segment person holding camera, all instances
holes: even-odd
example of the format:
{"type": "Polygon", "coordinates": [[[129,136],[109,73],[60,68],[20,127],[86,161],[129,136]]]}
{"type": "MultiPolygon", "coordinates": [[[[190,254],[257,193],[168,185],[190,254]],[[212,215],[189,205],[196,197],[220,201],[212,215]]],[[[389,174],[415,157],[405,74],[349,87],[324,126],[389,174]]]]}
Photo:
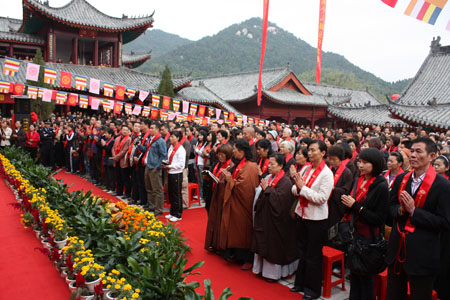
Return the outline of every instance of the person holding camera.
{"type": "Polygon", "coordinates": [[[182,145],[182,135],[180,131],[173,131],[169,139],[171,144],[168,151],[168,160],[163,161],[162,164],[167,168],[168,174],[168,189],[170,206],[170,214],[165,216],[168,220],[172,222],[180,221],[181,219],[183,207],[182,202],[182,197],[181,193],[182,191],[183,171],[185,166],[186,158],[186,151],[182,145]]]}

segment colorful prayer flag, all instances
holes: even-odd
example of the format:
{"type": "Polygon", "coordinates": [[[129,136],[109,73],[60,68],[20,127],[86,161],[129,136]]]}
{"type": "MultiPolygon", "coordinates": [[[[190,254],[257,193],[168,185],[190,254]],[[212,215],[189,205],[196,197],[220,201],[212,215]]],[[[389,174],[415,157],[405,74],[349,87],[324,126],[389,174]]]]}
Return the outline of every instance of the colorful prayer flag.
{"type": "Polygon", "coordinates": [[[114,100],[102,99],[101,98],[103,108],[105,112],[110,112],[114,107],[114,100]]]}
{"type": "Polygon", "coordinates": [[[125,112],[127,115],[131,115],[132,114],[132,110],[133,110],[132,104],[126,103],[125,104],[125,112]]]}
{"type": "Polygon", "coordinates": [[[136,90],[135,89],[127,88],[126,90],[126,94],[129,99],[135,98],[134,97],[136,93],[136,90]]]}
{"type": "Polygon", "coordinates": [[[0,80],[0,93],[10,93],[12,89],[12,85],[13,85],[12,83],[8,81],[4,81],[0,80]]]}
{"type": "Polygon", "coordinates": [[[198,114],[198,116],[203,117],[205,116],[206,107],[203,105],[199,105],[198,114]]]}
{"type": "Polygon", "coordinates": [[[89,108],[88,107],[89,101],[88,96],[84,95],[80,95],[79,98],[79,107],[85,109],[89,108]]]}
{"type": "Polygon", "coordinates": [[[151,114],[150,118],[153,119],[157,119],[159,111],[159,109],[153,109],[151,110],[151,114]]]}
{"type": "Polygon", "coordinates": [[[165,109],[170,109],[170,100],[171,98],[167,96],[163,96],[163,101],[162,108],[165,109]]]}
{"type": "Polygon", "coordinates": [[[44,92],[44,88],[39,88],[38,91],[38,98],[41,98],[42,100],[44,92]]]}
{"type": "Polygon", "coordinates": [[[70,93],[68,97],[67,104],[70,106],[76,106],[78,102],[78,94],[70,93]]]}
{"type": "Polygon", "coordinates": [[[26,80],[37,81],[38,81],[40,67],[41,66],[30,62],[28,62],[27,67],[26,76],[26,80]]]}
{"type": "Polygon", "coordinates": [[[57,91],[56,100],[56,104],[60,104],[59,105],[65,104],[65,103],[67,99],[67,93],[62,91],[57,91]]]}
{"type": "Polygon", "coordinates": [[[183,101],[183,108],[182,112],[186,114],[189,112],[189,102],[185,101],[183,101]]]}
{"type": "Polygon", "coordinates": [[[398,1],[399,0],[382,0],[382,2],[389,6],[391,6],[393,8],[395,7],[398,1]]]}
{"type": "Polygon", "coordinates": [[[19,96],[23,95],[25,87],[24,84],[19,83],[15,83],[14,86],[13,95],[17,95],[19,96]]]}
{"type": "Polygon", "coordinates": [[[141,91],[143,90],[139,91],[139,100],[144,101],[145,101],[147,97],[149,94],[149,92],[145,91],[141,91]]]}
{"type": "Polygon", "coordinates": [[[45,67],[44,72],[44,81],[45,83],[54,85],[56,81],[57,73],[58,72],[54,69],[50,69],[52,68],[45,67]]]}
{"type": "Polygon", "coordinates": [[[242,122],[243,116],[242,115],[238,115],[236,116],[237,120],[238,126],[242,126],[242,122]]]}
{"type": "Polygon", "coordinates": [[[125,87],[120,85],[116,85],[116,91],[115,98],[119,100],[124,100],[125,92],[125,87]]]}
{"type": "Polygon", "coordinates": [[[235,118],[235,113],[233,112],[229,112],[229,120],[232,122],[234,122],[235,118]]]}
{"type": "Polygon", "coordinates": [[[140,105],[135,105],[133,109],[133,115],[139,116],[141,112],[142,108],[142,106],[140,105]]]}
{"type": "Polygon", "coordinates": [[[42,101],[47,102],[51,102],[53,93],[53,90],[47,89],[45,89],[43,90],[42,101]]]}
{"type": "Polygon", "coordinates": [[[208,117],[212,117],[214,114],[214,108],[212,107],[208,107],[208,117]]]}
{"type": "Polygon", "coordinates": [[[71,80],[72,76],[71,73],[66,72],[62,71],[60,73],[60,86],[65,88],[70,89],[71,87],[71,80]]]}
{"type": "Polygon", "coordinates": [[[150,107],[146,106],[144,106],[144,108],[142,110],[142,116],[147,117],[149,116],[150,112],[150,107]]]}
{"type": "Polygon", "coordinates": [[[98,95],[100,91],[100,81],[98,79],[90,78],[90,85],[89,92],[98,95]]]}
{"type": "Polygon", "coordinates": [[[180,102],[182,101],[175,99],[172,100],[173,111],[178,112],[180,107],[180,102]]]}
{"type": "Polygon", "coordinates": [[[152,94],[152,107],[159,107],[160,100],[160,96],[155,94],[152,94]]]}
{"type": "Polygon", "coordinates": [[[38,88],[33,86],[28,86],[27,91],[27,95],[28,97],[33,99],[37,99],[38,93],[38,88]]]}
{"type": "Polygon", "coordinates": [[[217,119],[219,119],[221,114],[221,109],[216,108],[216,112],[215,117],[217,119]]]}
{"type": "Polygon", "coordinates": [[[91,108],[91,109],[96,110],[98,110],[100,102],[100,99],[95,97],[89,97],[91,108]]]}
{"type": "Polygon", "coordinates": [[[189,111],[189,115],[195,115],[197,112],[198,105],[193,103],[191,103],[190,106],[189,111]]]}
{"type": "Polygon", "coordinates": [[[168,117],[168,114],[170,114],[166,111],[161,110],[160,113],[160,117],[162,121],[167,121],[168,117]]]}
{"type": "Polygon", "coordinates": [[[427,23],[434,25],[437,19],[448,0],[411,0],[410,4],[409,4],[404,13],[405,14],[412,17],[427,23]]]}
{"type": "Polygon", "coordinates": [[[229,112],[225,111],[223,112],[224,116],[224,120],[228,120],[229,112]]]}
{"type": "Polygon", "coordinates": [[[78,90],[82,91],[86,91],[87,87],[87,77],[81,76],[79,75],[75,75],[75,88],[78,90]]]}
{"type": "Polygon", "coordinates": [[[104,82],[104,87],[103,85],[104,90],[103,94],[105,95],[103,96],[109,97],[113,97],[114,91],[114,86],[113,84],[104,82]]]}
{"type": "Polygon", "coordinates": [[[114,105],[114,113],[116,114],[120,114],[122,110],[123,106],[123,102],[119,101],[116,101],[114,105]]]}
{"type": "Polygon", "coordinates": [[[19,70],[20,66],[20,61],[16,59],[8,57],[5,58],[4,66],[4,70],[3,74],[11,76],[16,76],[19,70]]]}
{"type": "Polygon", "coordinates": [[[248,118],[247,115],[243,115],[243,125],[246,125],[247,123],[248,118]]]}

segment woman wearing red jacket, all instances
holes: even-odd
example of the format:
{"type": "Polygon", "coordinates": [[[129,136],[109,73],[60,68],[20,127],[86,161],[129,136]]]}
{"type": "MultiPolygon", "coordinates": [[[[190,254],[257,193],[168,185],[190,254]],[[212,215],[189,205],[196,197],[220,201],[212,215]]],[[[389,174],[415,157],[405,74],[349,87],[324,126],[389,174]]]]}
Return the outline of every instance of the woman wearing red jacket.
{"type": "Polygon", "coordinates": [[[37,149],[40,142],[40,136],[36,130],[35,131],[35,126],[36,125],[32,124],[29,126],[29,130],[26,134],[27,139],[26,140],[26,149],[34,160],[37,156],[37,149]]]}

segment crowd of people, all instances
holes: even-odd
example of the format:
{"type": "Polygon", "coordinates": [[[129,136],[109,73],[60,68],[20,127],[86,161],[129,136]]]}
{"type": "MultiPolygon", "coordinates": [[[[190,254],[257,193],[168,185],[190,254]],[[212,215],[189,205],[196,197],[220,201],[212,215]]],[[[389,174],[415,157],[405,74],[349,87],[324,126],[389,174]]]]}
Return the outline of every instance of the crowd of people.
{"type": "MultiPolygon", "coordinates": [[[[19,121],[11,128],[10,120],[4,118],[1,123],[1,147],[12,145],[25,149],[43,165],[77,174],[130,204],[139,204],[157,216],[162,215],[165,197],[170,203],[170,213],[165,216],[170,222],[181,222],[183,212],[189,205],[188,182],[198,183],[200,197],[208,213],[205,248],[220,255],[229,262],[242,264],[242,270],[251,270],[271,283],[295,273],[295,284],[291,291],[303,293],[305,299],[317,299],[321,296],[322,276],[322,248],[326,245],[334,246],[342,223],[351,219],[354,226],[353,237],[367,243],[377,243],[382,236],[389,240],[386,261],[388,269],[387,300],[405,299],[409,287],[411,299],[430,299],[434,288],[442,299],[450,299],[450,180],[450,132],[430,132],[423,129],[393,129],[388,122],[383,128],[376,126],[347,129],[329,129],[279,125],[275,122],[263,127],[247,125],[243,127],[214,123],[204,126],[188,122],[164,122],[131,116],[118,117],[112,114],[90,115],[78,112],[64,116],[52,115],[47,121],[29,125],[26,132],[19,121]]],[[[373,299],[373,274],[350,273],[350,299],[373,299]]]]}

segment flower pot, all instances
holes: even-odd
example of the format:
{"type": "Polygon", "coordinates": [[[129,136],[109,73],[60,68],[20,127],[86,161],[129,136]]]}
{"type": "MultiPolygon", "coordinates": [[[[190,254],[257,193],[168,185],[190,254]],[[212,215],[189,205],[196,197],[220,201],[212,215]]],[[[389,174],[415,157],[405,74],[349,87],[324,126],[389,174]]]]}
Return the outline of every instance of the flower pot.
{"type": "Polygon", "coordinates": [[[78,299],[83,300],[92,300],[94,297],[94,295],[91,295],[87,296],[80,296],[80,298],[78,299]]]}
{"type": "Polygon", "coordinates": [[[94,293],[94,287],[100,283],[101,279],[102,278],[99,278],[93,281],[88,282],[87,280],[85,283],[86,287],[88,288],[90,292],[94,293]]]}
{"type": "Polygon", "coordinates": [[[57,248],[60,249],[64,248],[67,242],[67,239],[69,238],[64,239],[66,240],[60,241],[56,241],[56,240],[54,241],[56,245],[57,248]]]}
{"type": "Polygon", "coordinates": [[[73,281],[68,284],[70,292],[72,293],[73,291],[77,289],[76,285],[76,281],[75,280],[73,281]]]}
{"type": "Polygon", "coordinates": [[[66,278],[67,276],[67,272],[64,270],[62,270],[60,274],[60,275],[62,278],[66,278]]]}
{"type": "Polygon", "coordinates": [[[109,294],[110,289],[107,289],[103,288],[103,295],[102,299],[105,300],[109,299],[107,297],[108,292],[109,294]]]}
{"type": "Polygon", "coordinates": [[[67,284],[69,285],[71,282],[75,282],[77,280],[73,279],[69,279],[69,277],[66,277],[65,279],[67,284]]]}
{"type": "Polygon", "coordinates": [[[46,242],[42,242],[44,248],[49,249],[47,250],[51,251],[52,247],[50,243],[46,242]]]}
{"type": "Polygon", "coordinates": [[[112,296],[111,295],[111,291],[109,291],[106,295],[106,299],[109,300],[116,300],[116,298],[112,296]]]}

